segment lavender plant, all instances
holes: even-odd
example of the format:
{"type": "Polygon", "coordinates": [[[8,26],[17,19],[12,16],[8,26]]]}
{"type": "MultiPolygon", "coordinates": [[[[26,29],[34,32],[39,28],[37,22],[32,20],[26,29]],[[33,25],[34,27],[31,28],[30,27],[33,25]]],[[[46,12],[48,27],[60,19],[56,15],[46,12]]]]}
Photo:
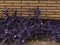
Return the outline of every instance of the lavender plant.
{"type": "Polygon", "coordinates": [[[55,20],[47,19],[45,20],[41,19],[40,13],[40,9],[39,8],[35,8],[31,10],[30,9],[30,13],[32,11],[34,11],[34,15],[36,15],[31,18],[30,19],[30,15],[29,17],[25,18],[21,16],[17,16],[17,8],[15,11],[12,15],[13,16],[9,16],[9,12],[7,8],[5,11],[2,12],[7,16],[5,18],[1,18],[0,23],[0,37],[2,40],[1,39],[1,44],[6,43],[4,42],[14,45],[17,43],[20,45],[22,45],[30,39],[30,40],[34,40],[38,39],[36,40],[47,41],[45,40],[53,41],[60,42],[60,20],[55,20]]]}

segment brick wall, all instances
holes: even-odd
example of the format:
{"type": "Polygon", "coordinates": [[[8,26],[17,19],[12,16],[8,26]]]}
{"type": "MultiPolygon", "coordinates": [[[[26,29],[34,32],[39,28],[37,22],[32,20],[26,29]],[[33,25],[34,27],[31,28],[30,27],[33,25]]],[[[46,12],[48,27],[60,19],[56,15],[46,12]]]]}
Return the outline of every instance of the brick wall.
{"type": "MultiPolygon", "coordinates": [[[[14,11],[13,7],[14,8],[17,8],[18,12],[18,14],[17,12],[18,16],[21,15],[22,12],[22,16],[28,16],[30,13],[29,11],[28,13],[29,9],[35,8],[39,6],[40,10],[41,10],[41,14],[39,14],[43,17],[41,18],[47,18],[56,19],[60,19],[60,1],[44,1],[40,0],[42,1],[38,0],[40,1],[0,1],[0,17],[4,17],[5,16],[2,12],[5,8],[9,8],[9,12],[10,10],[9,15],[12,15],[14,11]]],[[[34,12],[31,12],[31,17],[32,16],[34,15],[34,12]]]]}

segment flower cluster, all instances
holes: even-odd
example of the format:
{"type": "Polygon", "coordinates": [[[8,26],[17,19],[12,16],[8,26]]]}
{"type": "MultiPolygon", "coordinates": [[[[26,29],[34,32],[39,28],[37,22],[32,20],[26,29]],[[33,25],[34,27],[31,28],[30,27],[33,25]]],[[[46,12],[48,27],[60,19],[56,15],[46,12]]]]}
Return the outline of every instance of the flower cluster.
{"type": "Polygon", "coordinates": [[[33,9],[29,11],[32,12],[30,11],[34,11],[35,15],[36,16],[31,17],[29,16],[25,18],[22,16],[17,16],[17,10],[15,10],[14,14],[11,16],[9,16],[9,15],[8,11],[9,13],[8,9],[4,10],[3,13],[7,16],[4,18],[0,18],[0,33],[1,43],[7,42],[12,43],[12,42],[15,43],[17,42],[19,45],[21,45],[27,41],[28,40],[33,40],[31,39],[35,40],[36,39],[44,41],[47,40],[51,41],[55,41],[60,42],[60,20],[56,20],[46,19],[41,19],[40,13],[40,9],[38,8],[34,9],[36,8],[33,9]]]}

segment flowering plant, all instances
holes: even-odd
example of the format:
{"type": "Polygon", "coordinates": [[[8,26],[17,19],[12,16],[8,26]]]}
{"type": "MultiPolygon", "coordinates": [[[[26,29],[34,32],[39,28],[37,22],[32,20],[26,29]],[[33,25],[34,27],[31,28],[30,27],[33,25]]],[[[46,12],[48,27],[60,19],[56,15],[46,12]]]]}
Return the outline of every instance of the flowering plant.
{"type": "Polygon", "coordinates": [[[55,20],[47,19],[45,20],[41,19],[40,13],[40,9],[38,8],[34,9],[36,8],[33,9],[29,11],[32,12],[30,11],[34,11],[35,15],[35,17],[34,15],[31,19],[30,16],[25,18],[21,16],[17,16],[17,10],[15,10],[14,14],[11,16],[9,16],[9,12],[8,9],[4,10],[3,13],[7,16],[5,18],[1,18],[0,21],[0,32],[1,44],[5,43],[6,42],[10,44],[13,42],[13,45],[16,43],[20,44],[18,45],[24,45],[22,44],[28,41],[26,40],[37,40],[35,39],[45,41],[46,40],[53,41],[60,42],[60,20],[55,20]]]}

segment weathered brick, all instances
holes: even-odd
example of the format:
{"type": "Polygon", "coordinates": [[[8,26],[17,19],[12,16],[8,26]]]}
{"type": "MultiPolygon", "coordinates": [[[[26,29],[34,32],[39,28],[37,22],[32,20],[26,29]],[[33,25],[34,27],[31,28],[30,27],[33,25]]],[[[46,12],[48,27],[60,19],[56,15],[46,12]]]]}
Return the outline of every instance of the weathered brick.
{"type": "Polygon", "coordinates": [[[52,12],[45,12],[47,11],[39,13],[42,15],[43,14],[47,15],[46,14],[48,15],[51,14],[51,15],[56,13],[52,12]]]}
{"type": "Polygon", "coordinates": [[[39,4],[30,4],[30,6],[46,6],[46,4],[41,4],[37,3],[39,4]]]}
{"type": "Polygon", "coordinates": [[[44,7],[38,7],[41,9],[45,9],[50,10],[53,9],[51,10],[56,9],[56,7],[52,7],[46,6],[44,7]]]}
{"type": "Polygon", "coordinates": [[[23,13],[30,14],[28,13],[34,14],[33,10],[32,12],[26,11],[22,11],[23,13]]]}
{"type": "Polygon", "coordinates": [[[9,3],[20,4],[22,2],[20,1],[6,1],[4,2],[8,4],[9,3]]]}
{"type": "Polygon", "coordinates": [[[47,4],[47,6],[53,6],[51,7],[58,6],[56,7],[60,6],[60,4],[56,3],[58,4],[54,4],[50,3],[52,4],[47,4]]]}
{"type": "Polygon", "coordinates": [[[59,12],[60,10],[46,10],[49,12],[59,12]]]}
{"type": "Polygon", "coordinates": [[[27,7],[23,6],[22,8],[24,8],[29,9],[30,7],[30,9],[34,8],[38,8],[37,7],[31,6],[25,6],[27,7]]]}
{"type": "Polygon", "coordinates": [[[57,1],[57,4],[60,3],[60,1],[57,1]]]}
{"type": "Polygon", "coordinates": [[[54,18],[54,20],[60,20],[60,16],[59,18],[54,18]]]}
{"type": "Polygon", "coordinates": [[[4,10],[2,9],[4,8],[0,8],[0,11],[4,10]]]}
{"type": "Polygon", "coordinates": [[[25,17],[30,16],[28,15],[21,15],[25,17]]]}
{"type": "Polygon", "coordinates": [[[22,11],[24,12],[27,11],[28,13],[29,9],[23,8],[21,8],[16,10],[20,12],[22,11]]]}
{"type": "Polygon", "coordinates": [[[6,4],[2,3],[4,4],[0,4],[0,6],[11,6],[13,4],[6,4]]]}
{"type": "Polygon", "coordinates": [[[40,12],[46,12],[46,10],[45,9],[41,9],[40,12]]]}
{"type": "Polygon", "coordinates": [[[4,8],[4,6],[0,5],[0,8],[4,8]]]}
{"type": "Polygon", "coordinates": [[[52,3],[56,3],[56,1],[41,1],[39,2],[43,4],[43,3],[47,4],[45,3],[49,4],[48,3],[54,4],[52,3]]]}
{"type": "Polygon", "coordinates": [[[44,14],[39,16],[44,17],[47,15],[44,14]]]}
{"type": "Polygon", "coordinates": [[[53,17],[55,18],[55,17],[60,17],[60,1],[42,1],[42,0],[39,0],[39,1],[37,0],[37,1],[31,1],[31,0],[28,0],[28,1],[21,1],[22,0],[18,1],[16,0],[16,1],[5,1],[5,0],[4,1],[0,1],[0,14],[2,14],[0,15],[2,17],[5,16],[1,11],[3,11],[4,10],[4,8],[11,8],[9,9],[10,12],[9,12],[10,17],[14,13],[13,8],[16,8],[18,12],[17,14],[18,14],[18,16],[21,15],[21,11],[23,16],[28,16],[29,14],[31,14],[31,16],[34,16],[34,12],[28,12],[29,11],[29,9],[33,9],[33,8],[36,8],[39,7],[40,8],[40,14],[43,18],[47,18],[50,17],[51,19],[53,19],[53,17]],[[5,3],[4,3],[5,2],[5,3]],[[2,16],[1,15],[2,15],[2,16]]]}
{"type": "Polygon", "coordinates": [[[14,8],[18,9],[22,7],[12,6],[8,7],[10,6],[6,6],[6,8],[14,9],[14,8]]]}
{"type": "Polygon", "coordinates": [[[29,4],[24,4],[20,3],[22,4],[13,4],[13,6],[18,6],[16,7],[21,6],[29,6],[29,4]]]}
{"type": "Polygon", "coordinates": [[[54,14],[60,15],[60,11],[59,11],[54,14]]]}
{"type": "Polygon", "coordinates": [[[0,1],[0,4],[4,3],[4,1],[0,1]]]}
{"type": "Polygon", "coordinates": [[[47,15],[47,17],[57,17],[55,18],[60,17],[60,15],[54,14],[56,15],[47,15]]]}
{"type": "Polygon", "coordinates": [[[22,1],[22,3],[35,3],[35,4],[39,2],[37,1],[22,1]]]}
{"type": "Polygon", "coordinates": [[[57,6],[56,9],[59,10],[60,10],[60,6],[57,6]]]}

